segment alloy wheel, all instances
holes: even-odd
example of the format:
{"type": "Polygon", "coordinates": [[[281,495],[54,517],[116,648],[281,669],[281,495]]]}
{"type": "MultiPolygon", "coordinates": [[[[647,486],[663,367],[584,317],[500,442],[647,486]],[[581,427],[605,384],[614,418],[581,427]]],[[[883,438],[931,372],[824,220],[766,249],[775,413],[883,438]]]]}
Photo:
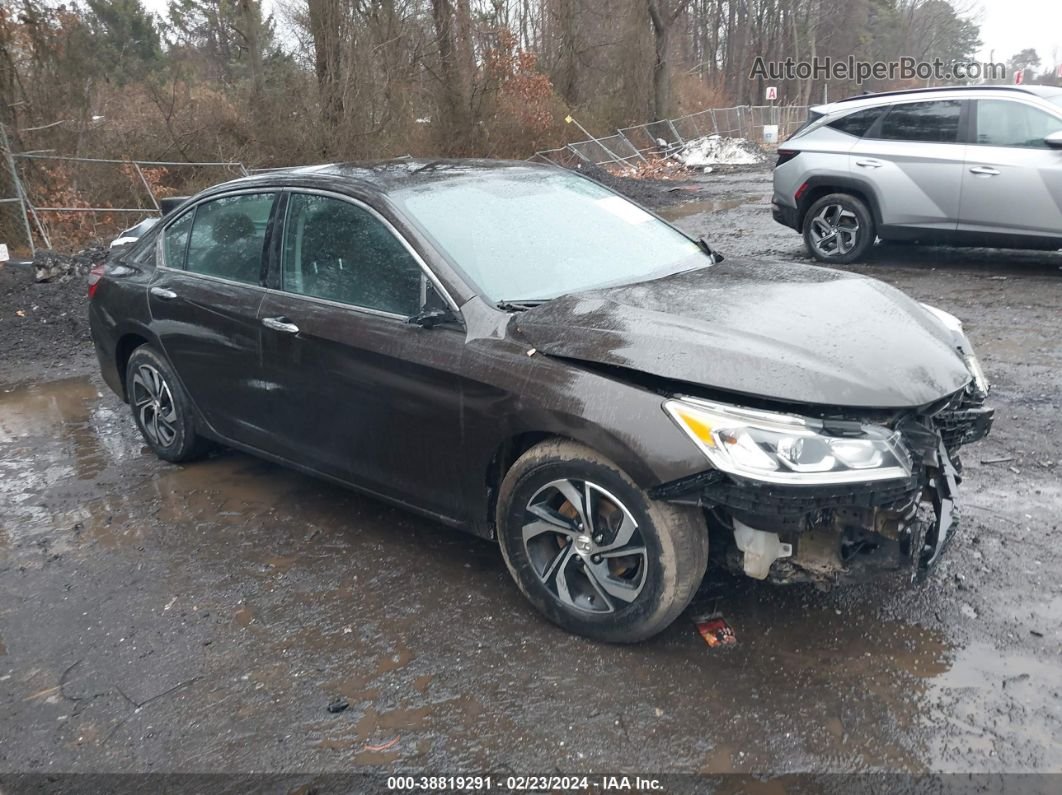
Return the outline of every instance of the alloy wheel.
{"type": "Polygon", "coordinates": [[[589,613],[612,613],[632,603],[644,589],[647,566],[647,550],[637,523],[628,509],[612,493],[589,481],[563,479],[550,482],[538,490],[525,507],[522,530],[523,543],[532,568],[550,593],[563,604],[589,613]]]}
{"type": "Polygon", "coordinates": [[[160,447],[167,447],[172,444],[177,435],[177,413],[170,387],[160,372],[154,367],[148,364],[140,364],[136,369],[132,381],[132,391],[133,407],[142,429],[152,443],[160,447]]]}
{"type": "Polygon", "coordinates": [[[824,206],[812,220],[810,226],[810,240],[817,253],[825,257],[844,255],[851,251],[857,245],[860,228],[858,217],[852,210],[839,203],[832,203],[824,206]]]}

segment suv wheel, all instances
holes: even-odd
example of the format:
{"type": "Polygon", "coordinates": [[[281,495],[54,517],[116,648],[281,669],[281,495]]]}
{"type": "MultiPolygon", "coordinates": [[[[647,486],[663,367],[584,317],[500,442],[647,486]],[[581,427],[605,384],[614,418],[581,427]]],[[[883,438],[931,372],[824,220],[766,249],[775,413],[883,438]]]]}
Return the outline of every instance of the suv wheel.
{"type": "Polygon", "coordinates": [[[569,631],[607,642],[638,642],[665,629],[688,605],[701,581],[707,565],[708,541],[706,524],[701,510],[653,501],[615,464],[578,443],[553,439],[533,447],[512,466],[500,487],[497,512],[499,541],[505,562],[522,592],[550,620],[569,631]]]}
{"type": "Polygon", "coordinates": [[[873,219],[865,203],[854,196],[842,193],[825,195],[813,203],[804,216],[803,235],[807,249],[814,258],[826,263],[847,264],[861,258],[876,238],[873,219]]]}
{"type": "Polygon", "coordinates": [[[167,362],[151,346],[143,345],[135,350],[129,359],[126,370],[127,400],[132,409],[136,424],[146,442],[160,458],[174,463],[192,460],[201,456],[209,449],[211,443],[197,435],[191,403],[167,362]]]}

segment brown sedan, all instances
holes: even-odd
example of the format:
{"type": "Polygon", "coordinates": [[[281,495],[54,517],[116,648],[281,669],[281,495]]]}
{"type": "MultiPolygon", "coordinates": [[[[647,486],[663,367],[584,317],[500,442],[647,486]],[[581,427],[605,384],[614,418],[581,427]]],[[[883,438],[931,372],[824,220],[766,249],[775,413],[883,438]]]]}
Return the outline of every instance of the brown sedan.
{"type": "Polygon", "coordinates": [[[496,539],[516,583],[541,612],[566,629],[609,641],[639,641],[665,628],[690,602],[712,557],[750,576],[782,582],[848,578],[883,568],[931,566],[948,540],[961,445],[982,437],[992,424],[983,375],[959,321],[872,279],[810,266],[726,260],[637,205],[574,173],[525,163],[406,160],[367,166],[332,165],[277,172],[221,184],[187,201],[90,277],[92,331],[104,378],[128,403],[146,442],[166,461],[189,461],[220,443],[342,483],[477,534],[496,539]]]}

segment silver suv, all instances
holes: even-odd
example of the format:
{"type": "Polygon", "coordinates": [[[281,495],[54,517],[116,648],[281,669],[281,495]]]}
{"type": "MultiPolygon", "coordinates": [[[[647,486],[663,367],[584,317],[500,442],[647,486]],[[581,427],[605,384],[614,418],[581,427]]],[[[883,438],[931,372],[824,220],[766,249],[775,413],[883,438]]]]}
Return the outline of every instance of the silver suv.
{"type": "Polygon", "coordinates": [[[773,218],[802,233],[811,256],[828,263],[849,263],[862,257],[877,238],[928,243],[1048,249],[1062,249],[1062,88],[1039,86],[972,86],[911,90],[859,96],[812,108],[806,123],[780,147],[774,175],[773,218]]]}

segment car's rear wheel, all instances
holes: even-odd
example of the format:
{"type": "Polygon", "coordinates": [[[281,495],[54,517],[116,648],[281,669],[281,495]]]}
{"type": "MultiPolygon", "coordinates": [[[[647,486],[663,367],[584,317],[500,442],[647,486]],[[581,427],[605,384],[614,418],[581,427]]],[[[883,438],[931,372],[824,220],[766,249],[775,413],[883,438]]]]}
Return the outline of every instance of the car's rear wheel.
{"type": "Polygon", "coordinates": [[[566,440],[549,440],[530,449],[511,466],[499,490],[497,517],[499,541],[507,566],[522,592],[547,618],[569,631],[608,642],[637,642],[665,629],[688,605],[705,573],[708,551],[707,529],[701,510],[651,500],[620,468],[585,446],[566,440]]]}
{"type": "Polygon", "coordinates": [[[812,256],[822,262],[837,264],[847,264],[862,258],[875,240],[874,221],[865,203],[857,197],[843,193],[835,193],[824,196],[813,203],[804,216],[803,235],[807,249],[812,256]]]}
{"type": "Polygon", "coordinates": [[[191,403],[167,361],[150,346],[142,345],[131,354],[126,370],[126,385],[128,402],[132,409],[136,424],[148,446],[162,459],[173,462],[189,461],[201,456],[209,449],[210,443],[197,434],[191,403]]]}

